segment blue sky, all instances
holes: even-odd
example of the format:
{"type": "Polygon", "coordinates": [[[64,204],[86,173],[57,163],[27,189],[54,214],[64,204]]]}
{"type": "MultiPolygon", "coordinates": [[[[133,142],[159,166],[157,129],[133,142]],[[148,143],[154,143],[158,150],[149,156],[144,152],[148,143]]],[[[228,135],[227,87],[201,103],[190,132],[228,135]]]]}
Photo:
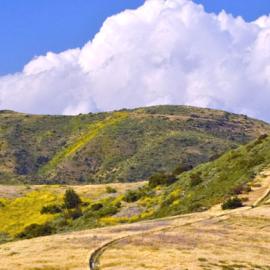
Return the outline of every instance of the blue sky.
{"type": "MultiPolygon", "coordinates": [[[[80,47],[92,38],[99,29],[106,18],[111,15],[128,8],[135,8],[141,5],[145,1],[141,0],[63,0],[45,0],[41,1],[33,0],[0,0],[0,34],[1,38],[0,47],[0,75],[17,72],[21,70],[23,66],[35,56],[44,54],[48,51],[59,52],[71,48],[80,47]]],[[[241,15],[247,20],[252,20],[263,14],[270,13],[270,0],[195,0],[195,2],[204,4],[207,11],[217,12],[223,9],[235,15],[241,15]]]]}
{"type": "Polygon", "coordinates": [[[263,15],[270,15],[270,0],[193,0],[204,5],[206,12],[202,11],[196,4],[187,0],[75,0],[0,0],[0,108],[30,113],[47,114],[74,114],[114,110],[162,104],[181,104],[220,109],[243,114],[270,121],[269,101],[270,97],[270,16],[266,16],[253,24],[247,23],[263,15]],[[246,21],[240,21],[229,16],[229,12],[235,16],[241,15],[246,21]],[[209,12],[219,13],[223,8],[227,12],[220,16],[209,15],[209,12]],[[124,9],[134,9],[143,4],[144,8],[125,13],[124,9]],[[100,30],[102,23],[114,13],[115,17],[108,19],[107,24],[100,30]],[[83,46],[98,32],[99,36],[86,46],[83,46]],[[26,64],[24,72],[20,72],[26,64]]]}

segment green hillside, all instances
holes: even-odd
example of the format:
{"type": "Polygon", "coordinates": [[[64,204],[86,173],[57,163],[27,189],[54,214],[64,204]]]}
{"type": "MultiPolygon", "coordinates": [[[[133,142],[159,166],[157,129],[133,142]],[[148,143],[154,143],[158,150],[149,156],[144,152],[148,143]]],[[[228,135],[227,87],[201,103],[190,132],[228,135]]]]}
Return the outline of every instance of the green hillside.
{"type": "Polygon", "coordinates": [[[213,159],[228,150],[248,142],[265,133],[270,132],[270,126],[262,121],[251,119],[243,115],[238,115],[220,111],[182,106],[158,106],[131,110],[123,110],[118,112],[90,114],[74,116],[47,116],[22,114],[9,111],[0,111],[0,183],[16,183],[20,182],[40,184],[57,183],[84,183],[127,182],[145,179],[157,171],[171,171],[181,164],[188,164],[194,166],[213,159]]]}
{"type": "Polygon", "coordinates": [[[151,206],[155,208],[153,216],[165,216],[205,210],[216,204],[223,202],[228,198],[242,194],[246,194],[252,190],[253,182],[256,176],[264,170],[270,168],[270,137],[266,135],[262,135],[256,140],[246,145],[227,152],[219,158],[214,161],[203,164],[190,171],[182,173],[177,177],[177,181],[168,187],[164,187],[161,195],[151,201],[151,206]]]}

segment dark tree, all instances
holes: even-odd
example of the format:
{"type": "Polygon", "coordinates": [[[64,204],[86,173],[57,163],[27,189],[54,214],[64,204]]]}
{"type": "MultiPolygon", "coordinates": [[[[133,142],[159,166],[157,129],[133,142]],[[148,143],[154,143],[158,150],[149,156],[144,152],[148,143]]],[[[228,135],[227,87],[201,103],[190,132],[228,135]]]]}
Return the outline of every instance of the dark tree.
{"type": "Polygon", "coordinates": [[[79,207],[82,202],[78,194],[72,189],[67,189],[64,196],[64,204],[67,209],[73,209],[79,207]]]}
{"type": "Polygon", "coordinates": [[[243,204],[240,198],[236,197],[232,198],[231,198],[227,200],[227,201],[222,204],[222,208],[223,210],[232,209],[238,208],[243,206],[243,204]]]}

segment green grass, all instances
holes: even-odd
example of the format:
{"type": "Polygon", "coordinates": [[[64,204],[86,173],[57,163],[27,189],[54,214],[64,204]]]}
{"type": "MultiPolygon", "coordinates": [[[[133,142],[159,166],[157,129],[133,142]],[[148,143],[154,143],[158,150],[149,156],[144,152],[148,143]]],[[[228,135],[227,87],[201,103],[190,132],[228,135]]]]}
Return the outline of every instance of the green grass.
{"type": "Polygon", "coordinates": [[[83,132],[83,134],[75,138],[73,142],[58,152],[57,153],[50,161],[48,161],[50,162],[40,169],[39,174],[45,174],[55,169],[63,160],[68,158],[78,151],[88,143],[94,138],[104,129],[112,126],[116,124],[124,119],[128,116],[127,113],[116,113],[103,120],[89,125],[88,129],[83,132]]]}

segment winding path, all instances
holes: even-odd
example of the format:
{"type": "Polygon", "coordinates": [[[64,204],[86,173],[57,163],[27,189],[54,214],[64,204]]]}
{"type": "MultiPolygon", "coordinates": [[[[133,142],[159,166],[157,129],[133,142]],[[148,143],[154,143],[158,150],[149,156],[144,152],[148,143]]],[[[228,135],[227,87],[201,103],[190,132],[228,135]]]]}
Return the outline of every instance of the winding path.
{"type": "MultiPolygon", "coordinates": [[[[197,219],[194,221],[189,221],[182,223],[179,225],[169,225],[158,229],[152,230],[150,230],[146,232],[141,232],[130,235],[129,235],[115,239],[106,243],[98,248],[94,250],[90,256],[89,263],[90,270],[100,270],[99,260],[105,251],[114,245],[117,244],[126,239],[129,239],[133,237],[142,236],[146,236],[150,234],[165,231],[172,229],[175,229],[183,226],[190,225],[201,222],[202,221],[209,220],[220,217],[227,216],[233,212],[239,211],[239,209],[235,210],[229,211],[224,212],[224,211],[219,214],[211,214],[207,216],[203,215],[202,217],[197,219]]],[[[186,214],[188,215],[183,215],[171,217],[167,219],[161,219],[164,220],[175,220],[192,215],[193,214],[186,214]]],[[[251,207],[244,207],[240,210],[243,211],[253,208],[251,207]]],[[[154,220],[157,221],[159,220],[154,220]]]]}
{"type": "MultiPolygon", "coordinates": [[[[270,198],[270,186],[265,191],[262,196],[261,196],[253,203],[249,206],[244,207],[236,209],[235,210],[214,212],[210,210],[202,213],[202,217],[195,220],[191,221],[184,222],[178,225],[168,225],[164,227],[153,230],[150,230],[146,232],[141,232],[127,235],[113,240],[106,243],[98,248],[94,250],[90,256],[89,263],[90,270],[100,270],[100,258],[104,252],[112,246],[119,243],[124,240],[139,236],[146,236],[153,233],[165,231],[172,229],[178,228],[184,226],[194,224],[206,220],[210,220],[216,218],[227,216],[233,213],[242,211],[246,211],[255,207],[262,205],[266,200],[270,198]]],[[[182,215],[171,217],[159,219],[154,220],[157,222],[160,221],[170,221],[179,219],[191,216],[193,214],[188,214],[186,215],[182,215]]],[[[268,180],[270,183],[270,175],[268,180]]]]}

